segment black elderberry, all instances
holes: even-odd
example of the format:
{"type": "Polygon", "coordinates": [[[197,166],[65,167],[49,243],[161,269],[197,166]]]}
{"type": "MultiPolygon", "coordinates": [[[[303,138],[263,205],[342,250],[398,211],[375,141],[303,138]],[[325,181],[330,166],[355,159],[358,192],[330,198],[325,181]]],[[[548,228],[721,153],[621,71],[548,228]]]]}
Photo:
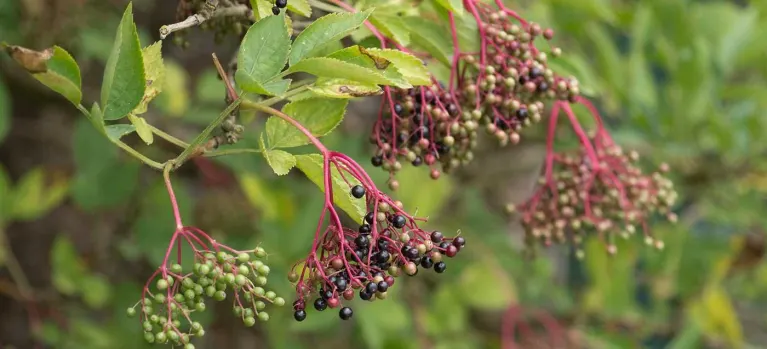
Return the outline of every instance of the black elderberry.
{"type": "Polygon", "coordinates": [[[375,216],[373,212],[368,212],[365,216],[365,220],[368,224],[372,224],[374,220],[375,216]]]}
{"type": "Polygon", "coordinates": [[[355,242],[356,246],[362,248],[364,247],[365,248],[369,246],[369,240],[367,236],[365,235],[359,235],[355,240],[355,242]]]}
{"type": "Polygon", "coordinates": [[[448,153],[450,149],[449,147],[440,141],[439,141],[435,143],[437,151],[440,155],[443,155],[448,153]]]}
{"type": "Polygon", "coordinates": [[[363,249],[365,248],[361,249],[358,249],[354,251],[355,255],[360,259],[364,259],[367,255],[367,249],[363,249]]]}
{"type": "Polygon", "coordinates": [[[295,320],[300,321],[298,322],[305,320],[306,316],[306,314],[305,310],[298,310],[294,312],[294,316],[295,320]]]}
{"type": "Polygon", "coordinates": [[[397,139],[398,143],[403,143],[408,139],[408,135],[405,133],[400,133],[399,135],[398,133],[397,139]]]}
{"type": "Polygon", "coordinates": [[[287,0],[276,0],[275,3],[277,7],[281,8],[285,8],[287,5],[287,0]]]}
{"type": "MultiPolygon", "coordinates": [[[[274,15],[279,15],[280,13],[280,8],[278,6],[274,6],[273,8],[272,6],[272,11],[274,15]]],[[[305,319],[305,314],[304,317],[305,319]]],[[[301,321],[300,319],[299,321],[301,321]]]]}
{"type": "Polygon", "coordinates": [[[502,130],[507,130],[510,128],[510,124],[505,120],[500,118],[497,118],[495,122],[496,127],[500,128],[502,130]]]}
{"type": "Polygon", "coordinates": [[[371,282],[367,284],[365,288],[365,292],[372,294],[378,291],[378,286],[376,283],[372,282],[371,282]]]}
{"type": "Polygon", "coordinates": [[[321,298],[325,299],[326,300],[333,298],[333,292],[330,290],[323,290],[321,293],[321,298]]]}
{"type": "Polygon", "coordinates": [[[377,288],[379,292],[385,292],[388,290],[389,286],[389,284],[385,281],[381,281],[377,284],[377,288]]]}
{"type": "Polygon", "coordinates": [[[380,167],[383,163],[383,157],[379,155],[375,156],[374,155],[371,159],[371,164],[375,167],[380,167]]]}
{"type": "Polygon", "coordinates": [[[426,256],[421,259],[421,263],[420,264],[422,267],[427,269],[432,267],[434,264],[433,260],[430,257],[426,256]]]}
{"type": "Polygon", "coordinates": [[[446,263],[441,261],[435,264],[434,267],[435,272],[439,273],[443,273],[445,271],[446,267],[446,263]]]}
{"type": "MultiPolygon", "coordinates": [[[[362,224],[359,228],[358,230],[360,234],[366,235],[371,233],[371,226],[368,224],[362,224]]],[[[367,221],[367,218],[366,219],[367,221]]]]}
{"type": "Polygon", "coordinates": [[[414,166],[420,166],[423,162],[423,160],[421,156],[418,156],[410,163],[414,166]]]}
{"type": "Polygon", "coordinates": [[[387,270],[391,267],[391,263],[387,262],[385,263],[378,264],[380,265],[378,266],[382,269],[387,270]]]}
{"type": "Polygon", "coordinates": [[[538,84],[538,91],[543,92],[547,91],[549,87],[547,83],[545,82],[540,82],[542,83],[538,84]]]}
{"type": "Polygon", "coordinates": [[[443,250],[447,249],[450,245],[450,242],[444,241],[441,244],[440,242],[439,248],[443,250]]]}
{"type": "Polygon", "coordinates": [[[345,290],[347,288],[348,284],[347,280],[343,278],[338,278],[335,283],[338,289],[341,291],[345,290]]]}
{"type": "Polygon", "coordinates": [[[390,254],[386,251],[381,251],[377,254],[376,255],[376,261],[379,263],[386,263],[390,257],[390,254]]]}
{"type": "Polygon", "coordinates": [[[370,300],[372,297],[373,293],[370,293],[365,290],[360,290],[359,295],[360,299],[365,300],[370,300]]]}
{"type": "Polygon", "coordinates": [[[465,245],[465,238],[458,236],[452,242],[455,247],[460,248],[464,247],[465,245]]]}
{"type": "Polygon", "coordinates": [[[365,194],[365,188],[360,185],[356,185],[351,188],[351,195],[356,198],[358,199],[363,197],[365,194]]]}
{"type": "Polygon", "coordinates": [[[406,219],[404,216],[400,215],[395,215],[392,219],[392,224],[394,227],[399,229],[400,228],[404,227],[406,223],[406,219]]]}
{"type": "Polygon", "coordinates": [[[402,113],[403,112],[403,108],[402,105],[398,104],[395,104],[394,109],[395,113],[398,115],[402,113]]]}
{"type": "Polygon", "coordinates": [[[326,300],[325,300],[321,298],[317,298],[314,302],[314,306],[316,310],[321,311],[325,310],[326,309],[328,304],[327,304],[326,300]]]}
{"type": "Polygon", "coordinates": [[[528,116],[528,110],[525,108],[521,108],[517,110],[516,114],[519,119],[522,120],[526,119],[528,116]]]}
{"type": "Polygon", "coordinates": [[[342,320],[346,320],[350,319],[353,315],[353,312],[351,308],[347,307],[340,308],[339,315],[342,320]]]}
{"type": "Polygon", "coordinates": [[[430,237],[432,242],[437,243],[443,242],[444,236],[441,232],[437,231],[433,231],[435,232],[432,232],[430,237]]]}
{"type": "Polygon", "coordinates": [[[377,242],[377,245],[378,249],[383,250],[387,250],[389,245],[389,243],[388,241],[383,239],[379,239],[377,242]]]}
{"type": "Polygon", "coordinates": [[[533,67],[530,72],[530,76],[533,80],[534,79],[543,75],[543,71],[539,68],[537,67],[533,67]]]}
{"type": "Polygon", "coordinates": [[[405,253],[404,252],[405,257],[412,260],[418,257],[419,253],[418,249],[410,247],[405,253]]]}

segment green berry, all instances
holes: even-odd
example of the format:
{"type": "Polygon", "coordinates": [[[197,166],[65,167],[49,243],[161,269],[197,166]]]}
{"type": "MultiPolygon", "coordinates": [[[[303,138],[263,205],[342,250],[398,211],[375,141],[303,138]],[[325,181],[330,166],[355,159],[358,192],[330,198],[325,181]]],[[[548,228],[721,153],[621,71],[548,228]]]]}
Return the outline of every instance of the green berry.
{"type": "Polygon", "coordinates": [[[184,278],[182,282],[182,286],[186,288],[192,288],[195,286],[195,282],[192,279],[188,278],[184,278]]]}
{"type": "Polygon", "coordinates": [[[261,287],[254,287],[252,293],[258,296],[264,296],[265,294],[265,290],[261,287]]]}
{"type": "Polygon", "coordinates": [[[265,297],[270,300],[272,300],[276,297],[276,293],[272,291],[268,291],[267,293],[266,291],[265,297]]]}
{"type": "Polygon", "coordinates": [[[156,338],[154,334],[150,332],[145,332],[144,335],[144,339],[149,343],[154,343],[156,338]]]}
{"type": "Polygon", "coordinates": [[[195,346],[193,344],[189,343],[185,345],[184,348],[185,349],[195,349],[195,346]]]}
{"type": "Polygon", "coordinates": [[[160,332],[155,335],[155,339],[157,343],[164,343],[167,341],[167,337],[165,333],[164,332],[160,332]]]}
{"type": "Polygon", "coordinates": [[[237,258],[240,263],[245,263],[249,261],[250,257],[250,255],[246,253],[240,253],[237,258]]]}
{"type": "Polygon", "coordinates": [[[153,329],[153,327],[150,321],[147,320],[143,322],[143,328],[145,332],[151,332],[153,329]]]}
{"type": "Polygon", "coordinates": [[[196,294],[194,291],[194,290],[189,289],[184,292],[184,296],[189,300],[193,300],[196,296],[196,294]]]}
{"type": "Polygon", "coordinates": [[[256,301],[255,304],[255,306],[257,310],[261,310],[265,308],[267,304],[262,301],[256,301]]]}
{"type": "Polygon", "coordinates": [[[233,309],[235,317],[236,316],[240,316],[242,313],[242,307],[238,306],[235,306],[233,309]]]}
{"type": "Polygon", "coordinates": [[[221,301],[225,300],[227,295],[225,291],[217,291],[214,295],[214,299],[218,300],[216,301],[221,301]]]}
{"type": "Polygon", "coordinates": [[[209,297],[213,297],[216,291],[217,291],[215,286],[208,286],[205,291],[206,295],[209,297]]]}
{"type": "Polygon", "coordinates": [[[257,314],[260,321],[264,321],[264,322],[269,320],[269,314],[266,312],[261,312],[257,314]]]}
{"type": "Polygon", "coordinates": [[[211,271],[211,267],[205,264],[203,265],[201,265],[199,269],[201,275],[206,275],[210,273],[211,271]]]}
{"type": "Polygon", "coordinates": [[[247,283],[248,279],[244,276],[242,274],[238,274],[235,278],[235,283],[240,286],[243,286],[247,283]]]}
{"type": "Polygon", "coordinates": [[[200,312],[204,311],[206,308],[206,306],[204,302],[200,302],[196,304],[195,309],[200,312]]]}
{"type": "Polygon", "coordinates": [[[248,308],[243,311],[243,317],[252,317],[254,316],[254,312],[253,309],[249,308],[248,308]]]}
{"type": "Polygon", "coordinates": [[[265,250],[261,247],[257,247],[254,252],[255,256],[259,258],[263,258],[267,256],[267,254],[265,250]]]}
{"type": "Polygon", "coordinates": [[[284,306],[285,304],[285,299],[281,297],[276,297],[273,302],[276,306],[284,306]]]}
{"type": "Polygon", "coordinates": [[[156,286],[158,290],[164,290],[168,288],[169,284],[165,279],[161,279],[157,281],[156,286]]]}
{"type": "Polygon", "coordinates": [[[177,332],[173,331],[174,330],[169,330],[167,334],[168,339],[175,342],[179,340],[180,338],[177,332]]]}
{"type": "Polygon", "coordinates": [[[256,321],[254,317],[250,316],[252,317],[247,317],[243,319],[244,324],[246,327],[250,327],[254,326],[256,321]]]}
{"type": "Polygon", "coordinates": [[[226,253],[222,251],[218,252],[216,256],[219,262],[225,262],[228,256],[227,257],[227,253],[226,253]]]}
{"type": "Polygon", "coordinates": [[[170,269],[172,272],[177,273],[181,273],[183,270],[182,266],[179,264],[173,264],[170,269]]]}
{"type": "Polygon", "coordinates": [[[134,317],[136,315],[136,311],[135,309],[131,307],[132,308],[127,308],[126,312],[128,317],[134,317]]]}
{"type": "Polygon", "coordinates": [[[255,283],[258,285],[262,286],[267,284],[267,278],[263,276],[260,276],[256,278],[255,283]]]}
{"type": "Polygon", "coordinates": [[[227,273],[225,276],[225,282],[228,284],[234,284],[235,280],[235,275],[232,273],[227,273]]]}
{"type": "Polygon", "coordinates": [[[202,325],[198,322],[193,322],[191,325],[191,329],[196,332],[202,329],[202,325]]]}
{"type": "Polygon", "coordinates": [[[238,273],[241,275],[247,276],[250,272],[250,268],[245,264],[241,264],[238,268],[238,273]]]}
{"type": "Polygon", "coordinates": [[[270,270],[270,268],[266,265],[261,265],[257,270],[259,274],[263,276],[267,276],[269,274],[270,270]]]}

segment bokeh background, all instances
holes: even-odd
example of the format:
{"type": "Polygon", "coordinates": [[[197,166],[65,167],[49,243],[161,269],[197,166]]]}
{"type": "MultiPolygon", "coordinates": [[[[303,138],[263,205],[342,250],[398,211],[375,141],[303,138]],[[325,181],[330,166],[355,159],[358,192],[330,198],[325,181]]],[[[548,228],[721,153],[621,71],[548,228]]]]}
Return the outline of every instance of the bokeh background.
{"type": "MultiPolygon", "coordinates": [[[[621,241],[617,257],[608,257],[598,242],[587,244],[585,260],[577,261],[568,247],[555,247],[530,260],[521,251],[519,227],[502,213],[507,202],[519,202],[529,195],[543,157],[543,131],[527,136],[520,145],[501,150],[489,145],[478,153],[473,166],[433,182],[424,169],[406,169],[399,176],[401,190],[395,196],[430,220],[429,227],[464,234],[471,246],[442,273],[410,279],[397,285],[387,301],[356,305],[354,321],[340,322],[335,312],[311,313],[304,323],[295,323],[288,307],[271,311],[271,320],[246,330],[223,302],[204,318],[208,332],[197,348],[440,348],[500,348],[502,331],[518,330],[517,348],[551,348],[556,338],[575,348],[767,348],[767,265],[764,261],[767,196],[767,1],[677,0],[530,0],[506,2],[526,17],[554,28],[565,54],[555,68],[580,78],[584,94],[594,97],[619,143],[639,150],[650,163],[669,162],[680,194],[679,223],[652,226],[667,248],[660,252],[644,248],[639,240],[621,241]],[[556,320],[562,331],[543,331],[532,314],[538,312],[556,320]]],[[[174,225],[160,174],[141,166],[104,141],[67,101],[47,90],[3,55],[0,64],[0,348],[143,348],[138,320],[125,317],[125,308],[137,302],[144,281],[161,259],[174,225]]],[[[321,192],[297,171],[278,179],[258,155],[240,155],[191,163],[174,176],[185,223],[197,225],[233,246],[250,249],[260,244],[270,252],[271,283],[281,296],[292,299],[286,268],[307,254],[322,203],[321,192]]],[[[56,43],[71,52],[81,66],[86,100],[98,97],[103,68],[126,0],[0,0],[0,40],[41,50],[56,43]]],[[[192,29],[187,50],[166,43],[164,48],[169,84],[146,116],[152,124],[188,140],[224,108],[222,82],[217,79],[209,55],[214,52],[227,61],[237,51],[236,37],[216,43],[211,33],[192,29]]],[[[325,141],[368,165],[367,133],[377,114],[377,98],[355,101],[340,129],[325,141]]],[[[176,1],[135,0],[135,17],[144,45],[158,39],[157,28],[174,21],[176,1]]],[[[176,149],[159,141],[149,149],[133,138],[128,140],[155,159],[170,158],[176,149]]],[[[250,116],[246,132],[256,136],[264,118],[250,116]]],[[[387,175],[369,165],[373,178],[384,188],[387,175]]]]}

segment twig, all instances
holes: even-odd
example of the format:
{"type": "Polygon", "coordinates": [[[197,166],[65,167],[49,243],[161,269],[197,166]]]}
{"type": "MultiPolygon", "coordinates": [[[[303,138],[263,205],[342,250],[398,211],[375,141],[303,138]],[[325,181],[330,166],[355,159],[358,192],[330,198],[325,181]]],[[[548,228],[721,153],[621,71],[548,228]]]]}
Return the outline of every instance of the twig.
{"type": "Polygon", "coordinates": [[[207,0],[203,8],[199,13],[189,16],[183,21],[162,26],[159,31],[162,40],[172,33],[178,31],[199,25],[213,18],[220,17],[240,17],[253,20],[253,12],[247,5],[241,5],[231,6],[218,9],[219,0],[207,0]]]}

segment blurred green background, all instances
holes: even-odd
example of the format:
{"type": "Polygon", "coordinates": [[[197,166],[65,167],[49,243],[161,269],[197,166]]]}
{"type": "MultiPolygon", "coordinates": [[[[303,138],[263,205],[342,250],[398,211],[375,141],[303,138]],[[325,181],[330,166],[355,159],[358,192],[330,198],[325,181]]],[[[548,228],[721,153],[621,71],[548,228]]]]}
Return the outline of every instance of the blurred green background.
{"type": "MultiPolygon", "coordinates": [[[[594,97],[617,141],[640,151],[651,163],[669,162],[682,200],[678,225],[658,224],[652,227],[667,247],[660,252],[644,248],[638,240],[622,241],[617,257],[608,257],[597,241],[588,245],[584,261],[577,262],[568,248],[557,246],[530,260],[522,253],[519,227],[502,214],[506,201],[520,202],[528,195],[543,157],[543,133],[528,136],[521,145],[501,150],[486,146],[473,165],[450,177],[431,182],[425,169],[405,169],[399,176],[401,190],[394,196],[430,219],[429,227],[446,231],[461,230],[471,247],[441,275],[433,274],[400,282],[387,301],[356,305],[354,321],[340,322],[334,312],[311,313],[306,322],[296,324],[288,307],[271,312],[271,321],[246,330],[225,305],[206,313],[207,335],[197,348],[501,348],[501,328],[527,326],[529,333],[515,339],[519,348],[549,348],[554,339],[567,337],[568,348],[767,348],[767,264],[764,260],[767,202],[767,113],[767,1],[667,0],[531,0],[506,2],[524,16],[557,30],[555,42],[566,52],[554,68],[580,78],[584,94],[594,97]],[[521,317],[514,323],[500,321],[506,312],[542,311],[556,319],[564,332],[538,331],[536,319],[521,317]]],[[[0,66],[0,348],[143,348],[140,325],[123,314],[139,297],[141,285],[161,259],[174,225],[160,175],[123,155],[98,135],[68,102],[50,92],[3,56],[0,66]]],[[[307,254],[322,203],[321,192],[297,171],[278,179],[258,155],[240,155],[191,163],[174,176],[185,224],[198,226],[230,244],[245,249],[261,243],[270,252],[271,282],[281,296],[292,299],[286,268],[307,254]]],[[[37,49],[57,44],[69,50],[81,66],[85,98],[97,97],[103,68],[126,0],[0,0],[0,40],[37,49]]],[[[152,124],[187,140],[224,108],[222,86],[209,60],[212,51],[228,61],[237,49],[236,37],[215,44],[212,34],[193,29],[187,51],[168,44],[164,49],[169,82],[157,105],[145,115],[152,124]]],[[[367,165],[370,154],[366,138],[377,112],[377,98],[355,101],[340,129],[327,138],[326,143],[367,165]]],[[[174,21],[175,1],[135,0],[135,16],[144,44],[157,40],[157,27],[174,21]]],[[[144,150],[139,139],[127,139],[154,158],[168,158],[175,149],[162,143],[144,150]]],[[[369,165],[372,177],[383,187],[387,176],[369,165]]],[[[263,118],[252,118],[247,130],[259,130],[263,118]]]]}

